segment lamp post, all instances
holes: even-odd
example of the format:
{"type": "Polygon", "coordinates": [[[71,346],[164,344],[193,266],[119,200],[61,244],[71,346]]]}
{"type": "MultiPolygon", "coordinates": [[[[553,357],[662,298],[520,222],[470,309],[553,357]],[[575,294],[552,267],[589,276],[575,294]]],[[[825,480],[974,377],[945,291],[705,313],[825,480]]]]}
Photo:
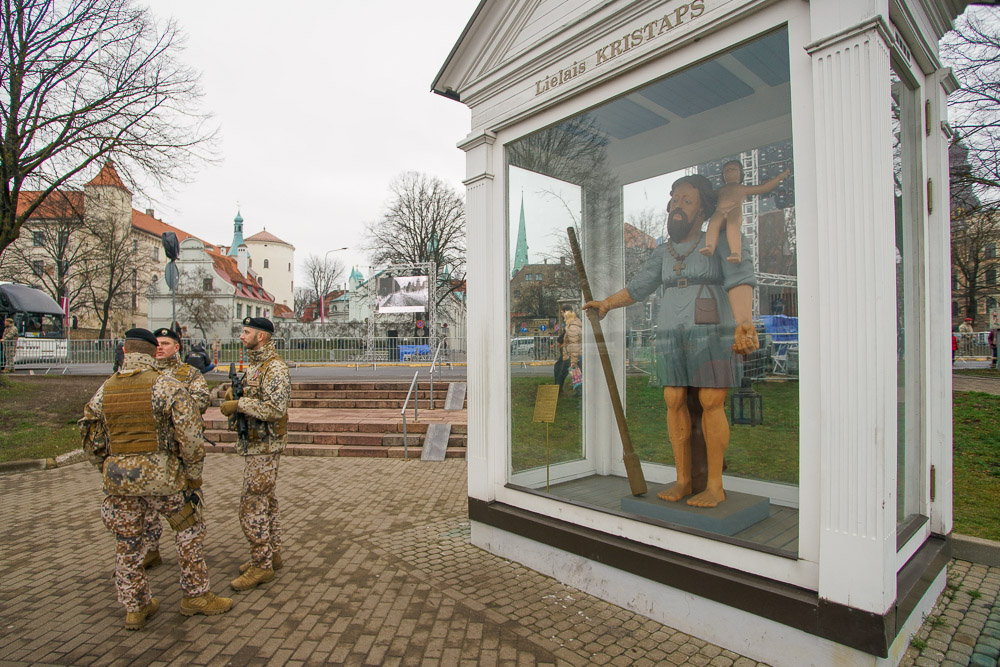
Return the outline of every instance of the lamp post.
{"type": "MultiPolygon", "coordinates": [[[[320,294],[320,314],[321,324],[325,324],[325,294],[320,294]]],[[[324,272],[325,272],[327,259],[330,253],[347,250],[348,246],[335,249],[329,250],[325,253],[323,263],[324,272]]],[[[323,292],[326,291],[324,286],[323,292]]]]}

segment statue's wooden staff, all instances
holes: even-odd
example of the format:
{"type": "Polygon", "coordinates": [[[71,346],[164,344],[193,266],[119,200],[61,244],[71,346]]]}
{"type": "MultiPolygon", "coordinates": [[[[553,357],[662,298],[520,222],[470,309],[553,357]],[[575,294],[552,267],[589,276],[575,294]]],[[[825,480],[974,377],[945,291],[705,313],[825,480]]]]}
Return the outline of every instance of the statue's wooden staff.
{"type": "MultiPolygon", "coordinates": [[[[593,308],[586,311],[591,323],[607,385],[610,393],[611,401],[622,443],[624,454],[623,459],[632,494],[638,496],[647,493],[647,487],[639,459],[633,448],[611,361],[607,348],[598,313],[593,308]]],[[[571,226],[567,231],[585,303],[594,300],[587,276],[575,230],[571,226]]]]}

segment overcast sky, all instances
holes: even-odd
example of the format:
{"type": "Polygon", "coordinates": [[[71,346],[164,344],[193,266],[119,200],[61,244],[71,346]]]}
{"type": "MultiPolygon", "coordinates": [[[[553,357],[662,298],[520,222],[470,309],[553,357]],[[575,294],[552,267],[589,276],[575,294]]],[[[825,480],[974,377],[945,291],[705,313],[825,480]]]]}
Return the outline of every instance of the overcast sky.
{"type": "Polygon", "coordinates": [[[246,237],[265,229],[295,246],[296,286],[304,285],[299,268],[307,256],[347,245],[351,250],[335,254],[349,267],[357,263],[367,276],[369,260],[362,249],[364,223],[377,219],[387,198],[389,181],[402,171],[416,170],[440,177],[463,194],[464,155],[455,144],[469,133],[470,113],[464,105],[431,93],[430,85],[478,4],[478,0],[275,2],[251,0],[147,0],[157,18],[175,17],[188,39],[182,58],[202,72],[205,108],[213,114],[221,137],[220,163],[201,167],[191,183],[159,196],[153,205],[137,197],[133,204],[136,209],[155,208],[157,218],[213,243],[229,244],[239,202],[246,237]]]}

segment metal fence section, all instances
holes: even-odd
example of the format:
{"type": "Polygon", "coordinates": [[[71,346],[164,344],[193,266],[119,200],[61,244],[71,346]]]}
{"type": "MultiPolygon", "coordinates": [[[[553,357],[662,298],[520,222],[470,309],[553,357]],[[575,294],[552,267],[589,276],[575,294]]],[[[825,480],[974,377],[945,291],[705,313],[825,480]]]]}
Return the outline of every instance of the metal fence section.
{"type": "MultiPolygon", "coordinates": [[[[298,363],[369,363],[376,362],[423,363],[431,365],[435,351],[424,338],[375,338],[370,353],[364,337],[341,338],[337,337],[314,338],[296,337],[292,338],[273,338],[274,345],[285,360],[298,363]]],[[[37,339],[22,337],[16,342],[15,366],[38,365],[57,366],[95,364],[114,365],[115,351],[121,339],[37,339]]],[[[247,361],[246,353],[238,337],[205,343],[201,341],[185,341],[181,353],[182,358],[189,353],[193,343],[201,344],[212,361],[220,367],[233,363],[246,365],[247,361]]],[[[440,338],[436,339],[438,348],[437,365],[443,365],[466,362],[467,352],[465,338],[440,338]]],[[[1,351],[7,354],[8,346],[1,351]]]]}

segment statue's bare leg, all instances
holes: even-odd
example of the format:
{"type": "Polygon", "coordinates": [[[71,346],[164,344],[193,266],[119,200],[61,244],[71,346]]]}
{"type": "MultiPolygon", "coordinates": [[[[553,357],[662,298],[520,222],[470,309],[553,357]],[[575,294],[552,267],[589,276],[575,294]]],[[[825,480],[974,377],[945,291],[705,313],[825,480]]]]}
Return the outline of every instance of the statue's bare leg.
{"type": "Polygon", "coordinates": [[[741,239],[742,212],[740,206],[732,209],[727,213],[726,220],[726,232],[728,244],[730,248],[730,254],[726,259],[727,262],[734,263],[739,263],[742,258],[742,237],[741,239]]]}
{"type": "Polygon", "coordinates": [[[675,463],[677,477],[676,482],[657,494],[658,498],[673,502],[678,501],[692,492],[691,467],[691,417],[687,407],[687,387],[664,387],[664,399],[667,406],[667,419],[668,431],[675,463]]]}
{"type": "Polygon", "coordinates": [[[703,408],[702,425],[706,448],[708,472],[706,489],[688,500],[687,505],[699,507],[714,507],[726,499],[722,482],[722,473],[724,457],[730,436],[729,426],[724,410],[725,401],[728,393],[728,388],[700,388],[698,398],[703,408]]]}
{"type": "Polygon", "coordinates": [[[703,248],[699,249],[700,253],[706,256],[711,256],[715,251],[719,236],[723,229],[725,222],[725,215],[717,211],[710,219],[705,235],[705,244],[703,248]]]}

